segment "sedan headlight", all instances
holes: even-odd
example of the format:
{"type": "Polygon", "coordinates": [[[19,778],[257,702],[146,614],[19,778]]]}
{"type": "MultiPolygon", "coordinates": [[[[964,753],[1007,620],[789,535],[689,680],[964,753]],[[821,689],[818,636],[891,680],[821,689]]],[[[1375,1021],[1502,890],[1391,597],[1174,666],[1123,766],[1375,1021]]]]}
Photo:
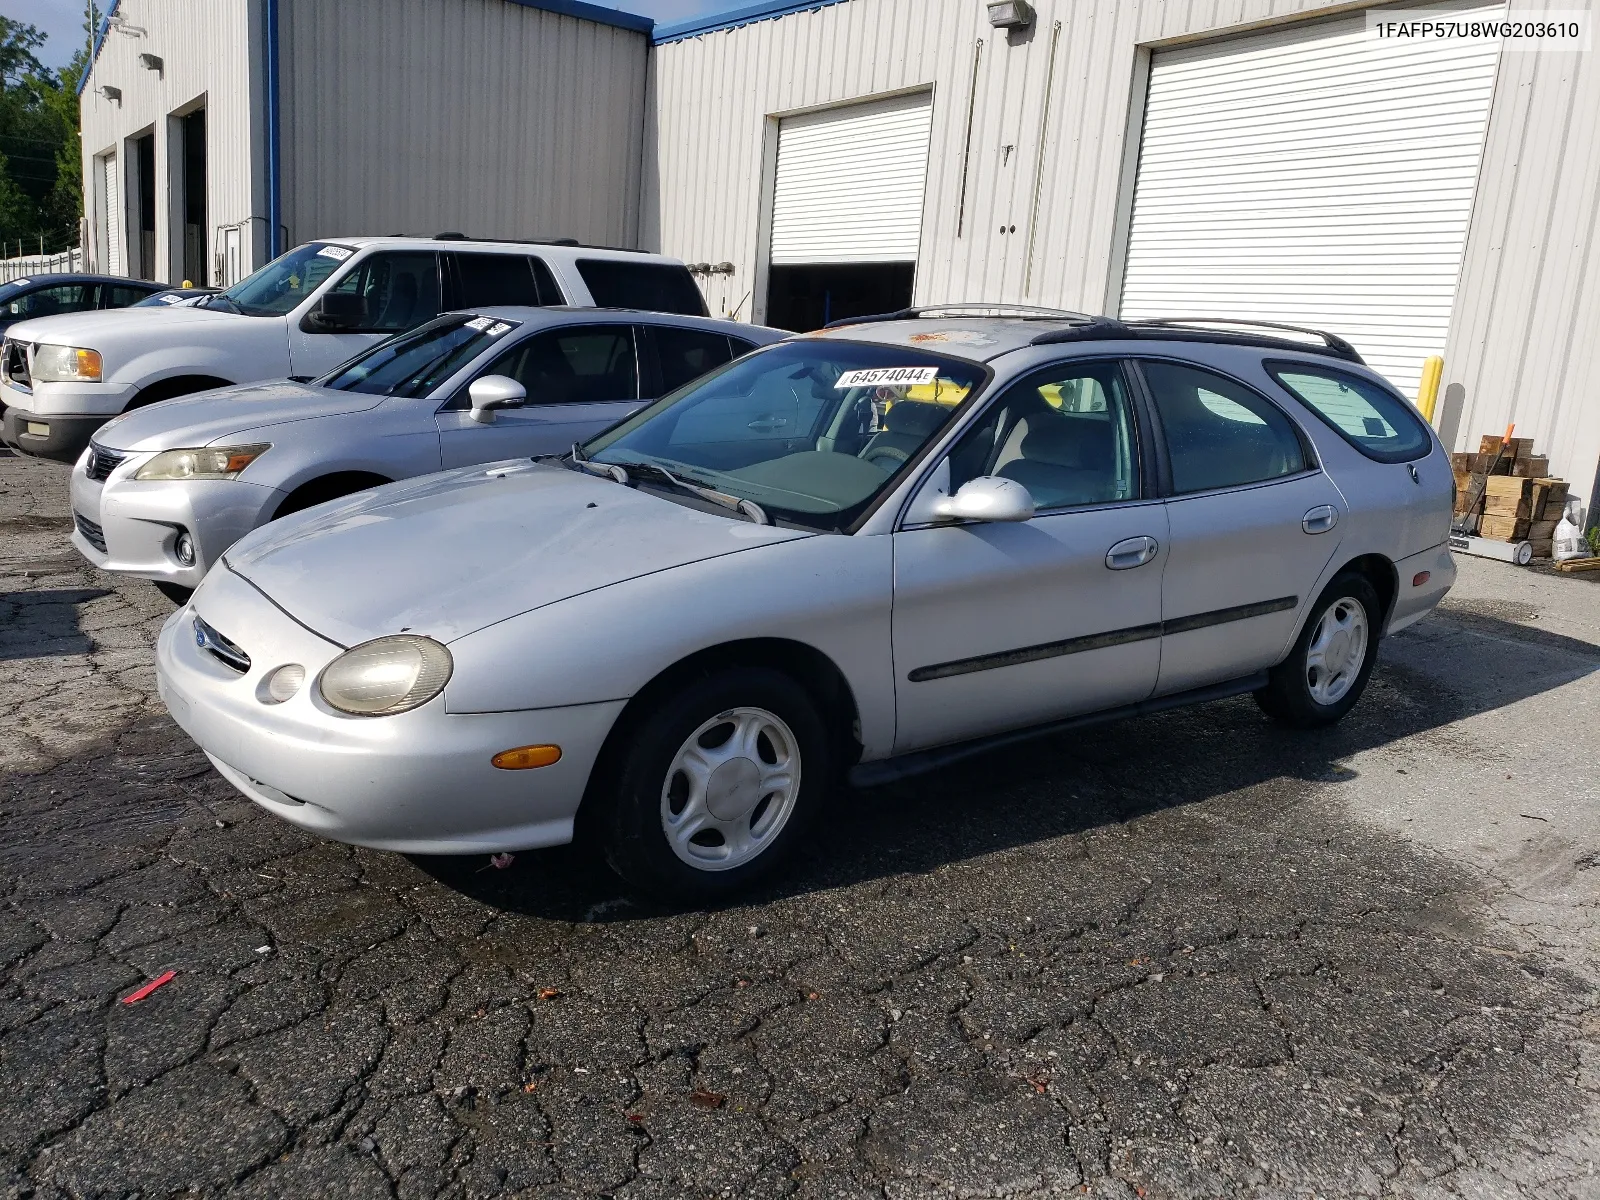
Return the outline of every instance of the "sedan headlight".
{"type": "Polygon", "coordinates": [[[445,646],[429,638],[411,635],[396,635],[376,639],[350,649],[324,669],[318,686],[324,700],[336,710],[354,715],[387,715],[408,711],[428,702],[443,690],[453,671],[453,659],[445,646]]]}
{"type": "Polygon", "coordinates": [[[36,382],[102,382],[102,355],[94,349],[41,344],[35,347],[30,370],[32,380],[36,382]]]}
{"type": "Polygon", "coordinates": [[[133,478],[143,480],[233,479],[259,456],[271,448],[269,443],[244,446],[169,450],[158,454],[138,469],[133,478]]]}

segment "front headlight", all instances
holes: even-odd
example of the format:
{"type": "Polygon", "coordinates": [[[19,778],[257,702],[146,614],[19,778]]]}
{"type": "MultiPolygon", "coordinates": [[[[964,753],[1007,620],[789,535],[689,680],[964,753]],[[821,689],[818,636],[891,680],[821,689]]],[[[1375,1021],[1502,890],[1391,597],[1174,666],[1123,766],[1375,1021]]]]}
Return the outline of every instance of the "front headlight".
{"type": "Polygon", "coordinates": [[[396,635],[376,639],[350,649],[325,668],[318,685],[323,699],[336,710],[354,715],[387,715],[408,711],[428,702],[442,691],[453,672],[453,660],[446,647],[430,638],[412,635],[396,635]]]}
{"type": "Polygon", "coordinates": [[[40,344],[35,347],[30,370],[31,379],[36,382],[102,382],[102,356],[97,350],[85,348],[40,344]]]}
{"type": "Polygon", "coordinates": [[[133,478],[144,480],[233,479],[257,458],[271,448],[270,443],[234,447],[177,449],[159,453],[138,469],[133,478]]]}

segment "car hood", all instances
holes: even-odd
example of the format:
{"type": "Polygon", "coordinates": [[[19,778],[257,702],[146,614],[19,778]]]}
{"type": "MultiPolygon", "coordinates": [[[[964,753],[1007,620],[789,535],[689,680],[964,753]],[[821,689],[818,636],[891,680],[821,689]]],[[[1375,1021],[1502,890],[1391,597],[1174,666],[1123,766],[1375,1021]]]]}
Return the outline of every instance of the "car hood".
{"type": "Polygon", "coordinates": [[[325,388],[286,380],[224,387],[190,396],[180,397],[128,412],[101,426],[93,436],[96,443],[110,449],[128,452],[154,452],[168,449],[201,447],[232,438],[245,431],[315,418],[370,410],[385,401],[385,396],[325,388]]]}
{"type": "MultiPolygon", "coordinates": [[[[446,642],[550,603],[678,566],[807,536],[809,532],[754,524],[741,518],[705,512],[581,472],[522,460],[450,471],[385,486],[263,526],[228,550],[224,561],[297,621],[346,647],[387,633],[414,632],[446,642]]],[[[670,619],[670,614],[640,613],[640,620],[670,619]]]]}
{"type": "Polygon", "coordinates": [[[265,318],[246,317],[220,310],[162,306],[143,308],[127,308],[62,314],[19,321],[5,330],[5,336],[13,340],[59,345],[87,346],[105,353],[130,346],[136,349],[155,328],[167,333],[188,328],[215,327],[217,322],[259,321],[265,318]]]}

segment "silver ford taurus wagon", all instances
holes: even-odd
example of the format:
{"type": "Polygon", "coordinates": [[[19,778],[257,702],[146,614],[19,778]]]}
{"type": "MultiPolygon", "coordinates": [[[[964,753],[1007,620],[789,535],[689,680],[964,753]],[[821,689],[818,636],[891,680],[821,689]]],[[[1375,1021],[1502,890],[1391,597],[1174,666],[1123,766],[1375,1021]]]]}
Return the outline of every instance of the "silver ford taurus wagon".
{"type": "Polygon", "coordinates": [[[838,781],[879,782],[1027,736],[1246,692],[1286,724],[1308,728],[1340,720],[1362,695],[1383,637],[1431,611],[1450,586],[1451,466],[1431,427],[1339,337],[1294,329],[941,308],[871,320],[764,347],[676,390],[566,454],[417,477],[277,520],[237,542],[160,634],[160,690],[173,714],[235,787],[287,821],[350,843],[421,854],[512,851],[594,836],[627,881],[678,897],[718,897],[748,884],[783,861],[838,781]]]}

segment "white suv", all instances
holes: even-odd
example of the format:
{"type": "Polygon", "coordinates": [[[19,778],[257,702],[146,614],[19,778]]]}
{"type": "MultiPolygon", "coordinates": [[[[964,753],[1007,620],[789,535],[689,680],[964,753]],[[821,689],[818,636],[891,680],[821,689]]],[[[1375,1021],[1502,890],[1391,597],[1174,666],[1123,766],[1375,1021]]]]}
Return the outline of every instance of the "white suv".
{"type": "Polygon", "coordinates": [[[707,314],[699,289],[682,261],[655,255],[561,243],[477,241],[444,234],[437,238],[376,237],[317,240],[293,249],[230,288],[190,307],[136,309],[64,315],[19,323],[8,330],[0,356],[0,401],[4,407],[2,440],[23,453],[73,462],[99,426],[121,412],[173,397],[231,384],[268,379],[319,377],[381,338],[419,325],[445,311],[499,305],[622,307],[700,316],[707,314]]]}

